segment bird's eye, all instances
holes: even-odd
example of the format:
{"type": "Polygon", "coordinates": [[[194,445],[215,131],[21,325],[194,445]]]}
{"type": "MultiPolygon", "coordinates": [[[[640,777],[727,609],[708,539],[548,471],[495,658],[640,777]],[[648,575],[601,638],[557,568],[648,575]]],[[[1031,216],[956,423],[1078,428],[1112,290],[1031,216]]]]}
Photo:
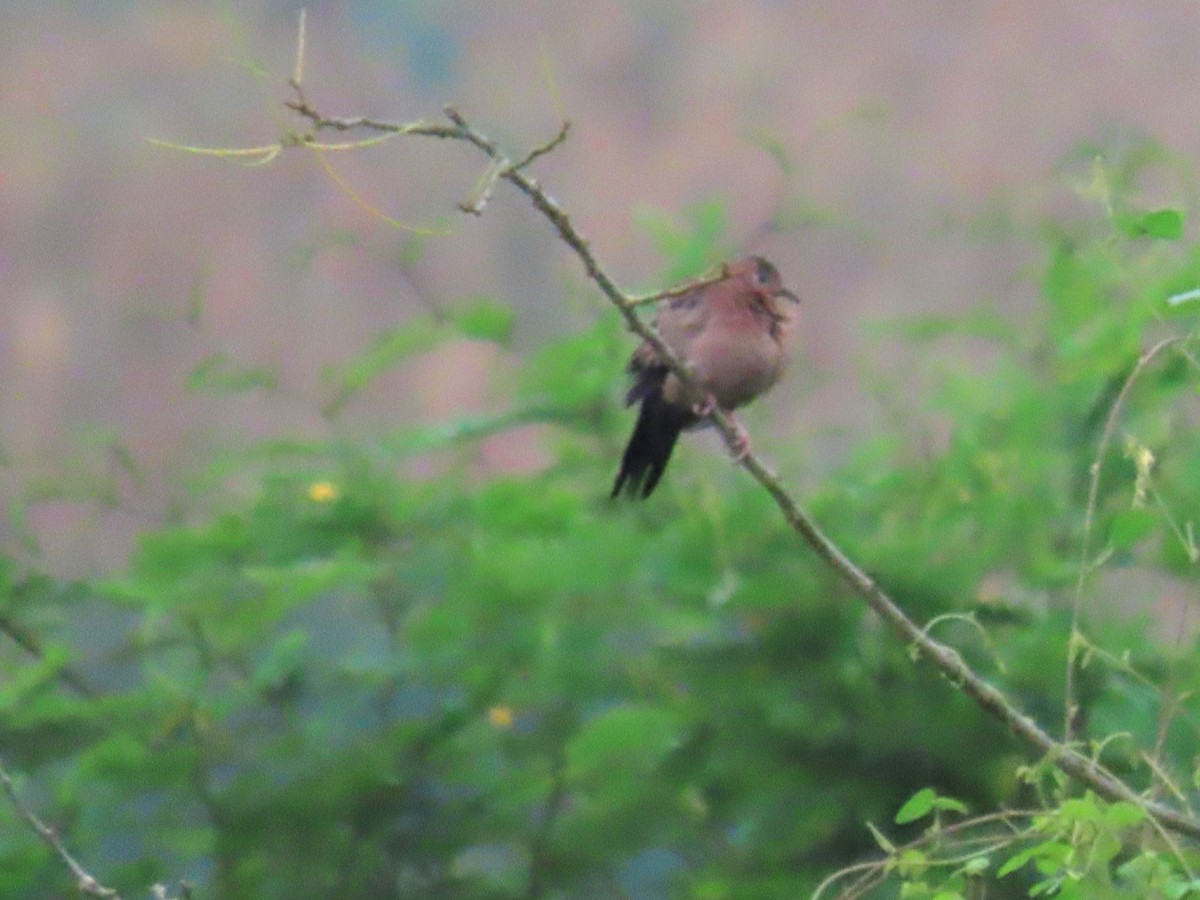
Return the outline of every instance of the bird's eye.
{"type": "Polygon", "coordinates": [[[761,286],[766,286],[778,278],[778,274],[774,266],[764,258],[756,257],[755,280],[761,286]]]}

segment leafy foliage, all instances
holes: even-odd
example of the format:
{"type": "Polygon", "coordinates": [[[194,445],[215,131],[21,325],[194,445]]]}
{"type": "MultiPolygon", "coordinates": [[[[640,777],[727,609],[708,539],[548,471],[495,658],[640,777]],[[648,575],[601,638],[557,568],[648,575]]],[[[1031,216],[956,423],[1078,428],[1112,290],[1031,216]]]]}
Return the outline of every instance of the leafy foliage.
{"type": "MultiPolygon", "coordinates": [[[[4,759],[28,776],[20,786],[95,869],[133,896],[154,880],[186,877],[211,897],[797,897],[813,890],[834,869],[884,850],[879,875],[903,897],[962,897],[982,877],[994,879],[988,896],[1182,897],[1195,890],[1191,859],[1143,824],[1140,808],[1076,795],[1045,763],[1022,768],[1023,748],[886,634],[780,523],[767,498],[694,443],[685,448],[653,504],[610,504],[604,495],[626,420],[615,408],[625,343],[615,315],[601,315],[589,329],[543,347],[526,361],[506,411],[485,420],[406,430],[387,453],[341,442],[277,443],[257,449],[244,471],[258,474],[253,498],[224,498],[216,512],[144,534],[127,570],[100,581],[69,585],[0,565],[0,627],[9,638],[0,702],[4,759]],[[468,446],[478,435],[535,420],[553,426],[554,463],[537,475],[476,480],[468,454],[447,452],[447,471],[421,480],[399,474],[404,453],[468,446]],[[1030,808],[1015,830],[980,814],[983,845],[960,843],[962,815],[1008,802],[1030,808]]],[[[1135,784],[1193,791],[1195,656],[1190,645],[1165,648],[1146,636],[1143,597],[1107,597],[1105,573],[1136,566],[1192,583],[1197,561],[1189,512],[1200,506],[1200,447],[1183,409],[1200,379],[1190,357],[1163,351],[1124,389],[1147,342],[1194,323],[1166,300],[1200,283],[1200,255],[1179,243],[1184,214],[1171,208],[1139,212],[1100,170],[1109,202],[1103,223],[1046,225],[1041,306],[1013,322],[989,312],[905,324],[907,339],[924,343],[932,393],[912,406],[913,438],[892,434],[863,444],[805,503],[901,602],[1052,729],[1062,717],[1068,650],[1077,664],[1077,720],[1098,759],[1135,784]],[[1092,467],[1117,397],[1121,424],[1098,471],[1089,550],[1081,557],[1092,467]],[[1086,575],[1080,618],[1073,602],[1081,561],[1086,575]]],[[[514,320],[487,298],[391,332],[329,376],[339,407],[387,368],[452,336],[507,342],[514,320]]],[[[56,896],[64,875],[16,819],[0,833],[0,896],[56,896]]],[[[715,256],[724,214],[710,204],[681,232],[660,218],[650,225],[675,270],[689,275],[715,256]]],[[[205,389],[269,388],[269,379],[217,356],[193,377],[205,389]]]]}

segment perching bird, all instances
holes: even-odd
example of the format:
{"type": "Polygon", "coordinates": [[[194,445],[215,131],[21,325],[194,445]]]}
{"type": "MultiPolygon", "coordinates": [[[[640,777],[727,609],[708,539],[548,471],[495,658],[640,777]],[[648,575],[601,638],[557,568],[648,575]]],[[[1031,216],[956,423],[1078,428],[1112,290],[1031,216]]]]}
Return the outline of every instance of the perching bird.
{"type": "MultiPolygon", "coordinates": [[[[681,430],[695,425],[712,412],[715,404],[727,412],[746,404],[776,384],[788,361],[787,341],[793,321],[792,310],[780,304],[781,298],[797,304],[800,298],[783,288],[777,268],[760,256],[750,256],[725,265],[722,278],[673,298],[659,312],[655,324],[664,342],[689,364],[705,392],[688,391],[647,342],[636,348],[628,367],[635,380],[626,397],[626,405],[641,404],[637,422],[626,448],[611,492],[614,498],[624,490],[631,496],[649,497],[660,480],[681,430]]],[[[748,440],[743,433],[741,456],[748,451],[748,440]]]]}

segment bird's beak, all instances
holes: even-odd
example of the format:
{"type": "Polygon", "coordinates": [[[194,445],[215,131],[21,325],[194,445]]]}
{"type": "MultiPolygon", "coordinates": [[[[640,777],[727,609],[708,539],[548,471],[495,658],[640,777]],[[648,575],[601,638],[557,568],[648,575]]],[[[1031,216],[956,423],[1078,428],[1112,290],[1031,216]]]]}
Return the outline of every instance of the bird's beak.
{"type": "Polygon", "coordinates": [[[786,289],[782,289],[775,295],[778,297],[783,297],[797,304],[801,302],[799,297],[792,292],[786,289]]]}

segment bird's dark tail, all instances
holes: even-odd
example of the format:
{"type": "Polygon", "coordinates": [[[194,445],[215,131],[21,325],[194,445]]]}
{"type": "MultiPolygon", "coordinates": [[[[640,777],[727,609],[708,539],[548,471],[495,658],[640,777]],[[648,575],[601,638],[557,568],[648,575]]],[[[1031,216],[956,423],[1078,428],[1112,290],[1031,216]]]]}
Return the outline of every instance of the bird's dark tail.
{"type": "Polygon", "coordinates": [[[615,498],[621,494],[623,489],[631,496],[645,498],[652,493],[662,476],[681,431],[695,421],[695,415],[690,409],[665,402],[659,388],[643,392],[638,418],[622,459],[621,466],[614,483],[611,496],[615,498]]]}

